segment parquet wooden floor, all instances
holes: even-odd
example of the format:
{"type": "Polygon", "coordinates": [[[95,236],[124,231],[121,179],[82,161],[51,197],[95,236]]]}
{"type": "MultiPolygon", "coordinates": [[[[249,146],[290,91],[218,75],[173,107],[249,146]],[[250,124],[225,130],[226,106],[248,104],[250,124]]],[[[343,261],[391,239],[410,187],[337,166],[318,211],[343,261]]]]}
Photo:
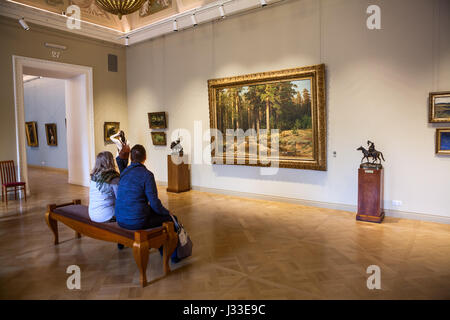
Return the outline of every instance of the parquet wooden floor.
{"type": "Polygon", "coordinates": [[[163,274],[161,258],[158,252],[151,252],[147,274],[151,284],[144,288],[139,287],[139,274],[130,249],[118,250],[115,244],[87,238],[75,239],[73,231],[60,224],[61,244],[54,247],[52,236],[44,220],[45,206],[49,203],[59,203],[78,198],[87,204],[88,188],[66,184],[67,176],[62,173],[30,169],[30,182],[32,193],[27,202],[11,201],[6,208],[4,202],[0,208],[0,299],[289,299],[450,299],[450,226],[411,220],[388,218],[380,225],[356,221],[354,213],[289,204],[241,198],[196,191],[179,194],[168,194],[160,187],[160,197],[165,205],[182,220],[194,243],[194,256],[172,267],[173,271],[167,278],[161,278],[163,274]],[[367,277],[366,268],[373,263],[381,268],[381,290],[369,290],[366,285],[367,277]],[[68,290],[66,268],[74,264],[81,267],[81,290],[68,290]]]}

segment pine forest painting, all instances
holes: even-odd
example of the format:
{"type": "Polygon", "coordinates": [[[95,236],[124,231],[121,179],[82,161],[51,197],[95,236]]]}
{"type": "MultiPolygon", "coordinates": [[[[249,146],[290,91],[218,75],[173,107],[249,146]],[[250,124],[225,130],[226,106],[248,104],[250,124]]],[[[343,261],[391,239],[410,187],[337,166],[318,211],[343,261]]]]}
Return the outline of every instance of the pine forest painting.
{"type": "MultiPolygon", "coordinates": [[[[211,129],[215,129],[222,134],[222,143],[216,143],[212,153],[213,163],[218,163],[219,158],[227,164],[238,164],[267,166],[269,161],[261,162],[261,154],[267,154],[267,159],[281,167],[301,168],[305,169],[326,170],[325,142],[324,65],[314,66],[228,78],[209,80],[210,117],[211,129]],[[225,161],[230,158],[230,152],[233,152],[233,163],[225,161]],[[244,138],[238,139],[238,132],[242,133],[244,138]],[[237,138],[229,140],[232,134],[237,138]]],[[[220,138],[214,135],[211,140],[218,142],[220,138]]]]}

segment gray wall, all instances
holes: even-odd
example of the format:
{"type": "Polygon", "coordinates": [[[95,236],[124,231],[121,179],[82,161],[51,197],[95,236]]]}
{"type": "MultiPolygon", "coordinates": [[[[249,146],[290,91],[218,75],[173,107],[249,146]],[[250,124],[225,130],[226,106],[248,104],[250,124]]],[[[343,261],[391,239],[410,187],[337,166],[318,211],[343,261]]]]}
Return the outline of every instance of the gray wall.
{"type": "Polygon", "coordinates": [[[39,147],[29,147],[27,144],[27,162],[31,165],[55,168],[67,169],[67,148],[66,139],[65,114],[66,110],[65,105],[65,81],[60,79],[42,78],[24,83],[24,95],[25,121],[36,121],[38,134],[39,143],[39,147]],[[57,129],[57,146],[49,146],[47,143],[45,125],[47,123],[56,123],[57,129]]]}
{"type": "Polygon", "coordinates": [[[168,117],[168,136],[179,128],[189,129],[193,140],[194,121],[200,121],[204,131],[209,127],[209,113],[207,83],[208,79],[312,65],[322,63],[326,65],[326,84],[328,123],[327,153],[328,171],[323,172],[282,168],[275,176],[262,176],[258,167],[200,164],[192,164],[192,184],[196,186],[348,205],[355,205],[357,201],[357,170],[362,156],[355,149],[370,138],[385,155],[385,208],[450,217],[450,157],[435,156],[435,126],[428,123],[428,95],[430,91],[450,90],[450,2],[446,0],[402,0],[380,1],[356,0],[297,0],[266,8],[253,13],[225,19],[132,46],[127,51],[127,72],[130,139],[133,143],[141,143],[148,148],[148,166],[154,171],[157,180],[167,181],[166,149],[152,145],[146,116],[147,112],[166,110],[168,117]],[[366,7],[375,3],[381,6],[381,30],[369,30],[366,26],[366,7]],[[402,200],[402,206],[393,206],[392,200],[402,200]]]}

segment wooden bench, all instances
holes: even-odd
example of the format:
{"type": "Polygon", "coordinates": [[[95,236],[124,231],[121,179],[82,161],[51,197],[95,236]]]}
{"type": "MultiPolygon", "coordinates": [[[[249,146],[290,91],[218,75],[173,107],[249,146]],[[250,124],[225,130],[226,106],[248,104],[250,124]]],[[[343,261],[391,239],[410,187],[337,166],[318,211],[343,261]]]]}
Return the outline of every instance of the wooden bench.
{"type": "Polygon", "coordinates": [[[56,246],[59,242],[57,221],[59,221],[76,231],[76,237],[80,238],[82,234],[92,238],[123,244],[125,246],[133,249],[133,255],[140,272],[140,282],[143,288],[147,283],[146,272],[148,261],[150,248],[159,248],[163,245],[163,266],[165,275],[170,272],[169,259],[176,247],[178,239],[174,227],[173,222],[166,222],[160,227],[150,229],[133,231],[121,228],[116,222],[97,223],[90,220],[87,206],[81,205],[81,200],[73,200],[72,202],[60,205],[52,204],[48,205],[48,209],[45,216],[48,225],[54,235],[54,242],[56,246]]]}

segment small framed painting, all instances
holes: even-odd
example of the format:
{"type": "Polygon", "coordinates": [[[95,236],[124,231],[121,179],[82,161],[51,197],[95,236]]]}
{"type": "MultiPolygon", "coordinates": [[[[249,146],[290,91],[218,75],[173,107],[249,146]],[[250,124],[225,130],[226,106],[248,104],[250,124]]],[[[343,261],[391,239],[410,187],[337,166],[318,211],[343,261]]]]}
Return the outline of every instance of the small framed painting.
{"type": "Polygon", "coordinates": [[[109,137],[119,132],[120,128],[120,122],[105,122],[104,125],[104,140],[105,144],[113,144],[113,143],[109,137]]]}
{"type": "Polygon", "coordinates": [[[450,90],[445,92],[431,92],[429,95],[429,122],[433,123],[446,122],[450,122],[450,90]]]}
{"type": "Polygon", "coordinates": [[[47,143],[50,146],[57,146],[57,128],[55,123],[48,123],[50,124],[45,124],[46,133],[47,143]]]}
{"type": "Polygon", "coordinates": [[[166,133],[164,132],[151,132],[152,140],[153,144],[156,145],[164,146],[167,145],[166,138],[166,133]]]}
{"type": "Polygon", "coordinates": [[[38,141],[37,124],[35,121],[30,121],[32,122],[26,122],[26,127],[25,125],[26,130],[27,144],[31,147],[38,147],[39,145],[38,141]]]}
{"type": "Polygon", "coordinates": [[[450,128],[439,128],[437,129],[436,130],[436,154],[450,155],[450,128]]]}
{"type": "Polygon", "coordinates": [[[167,128],[166,117],[165,112],[156,112],[154,113],[148,113],[148,117],[149,125],[150,129],[165,129],[167,128]]]}

